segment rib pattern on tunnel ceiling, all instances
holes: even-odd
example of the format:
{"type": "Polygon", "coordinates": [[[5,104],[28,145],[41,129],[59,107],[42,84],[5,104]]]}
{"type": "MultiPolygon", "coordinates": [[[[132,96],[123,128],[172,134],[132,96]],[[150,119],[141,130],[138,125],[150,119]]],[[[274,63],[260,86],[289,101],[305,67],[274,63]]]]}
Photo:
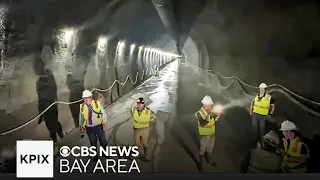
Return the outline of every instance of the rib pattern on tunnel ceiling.
{"type": "MultiPolygon", "coordinates": [[[[6,76],[1,76],[1,88],[0,95],[4,100],[1,106],[1,120],[10,123],[2,127],[6,130],[13,128],[27,122],[56,100],[69,101],[78,100],[83,89],[96,87],[101,89],[108,88],[115,80],[126,81],[129,75],[133,80],[139,71],[138,85],[152,75],[151,69],[170,61],[170,57],[166,55],[161,58],[158,53],[145,50],[149,47],[158,49],[164,52],[175,52],[174,40],[167,33],[151,2],[142,0],[138,1],[119,0],[107,1],[96,0],[89,2],[70,1],[66,2],[58,1],[44,1],[40,3],[33,1],[14,1],[1,6],[4,12],[1,16],[5,27],[1,32],[4,36],[4,59],[9,66],[4,70],[6,76]],[[43,92],[41,96],[50,97],[42,107],[37,100],[39,96],[36,84],[39,79],[46,82],[40,83],[42,88],[47,87],[53,92],[43,92]],[[124,44],[125,48],[119,51],[120,44],[124,44]],[[148,73],[140,80],[140,74],[148,73]],[[141,44],[145,48],[140,51],[141,44]],[[132,47],[136,47],[134,51],[131,51],[132,47]],[[103,46],[104,50],[98,49],[103,46]]],[[[58,112],[55,116],[60,119],[66,132],[75,127],[79,104],[69,106],[61,105],[52,107],[49,111],[58,112]],[[74,123],[65,121],[67,119],[75,119],[74,123]]],[[[116,84],[111,90],[98,94],[104,98],[106,104],[110,104],[136,86],[135,84],[116,84]]],[[[12,136],[11,139],[26,135],[43,138],[47,135],[45,131],[44,123],[39,125],[32,123],[24,131],[12,136]]]]}

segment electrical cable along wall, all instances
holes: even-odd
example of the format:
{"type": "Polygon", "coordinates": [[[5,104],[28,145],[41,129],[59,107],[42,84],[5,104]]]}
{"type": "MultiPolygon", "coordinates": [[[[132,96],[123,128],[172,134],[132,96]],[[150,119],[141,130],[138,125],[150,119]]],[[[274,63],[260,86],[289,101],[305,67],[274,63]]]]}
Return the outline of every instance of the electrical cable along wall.
{"type": "MultiPolygon", "coordinates": [[[[77,80],[76,74],[81,74],[81,62],[76,62],[81,60],[75,51],[70,51],[71,55],[66,55],[69,51],[63,51],[65,57],[74,56],[71,63],[60,63],[65,59],[70,59],[62,57],[60,52],[56,53],[60,62],[55,63],[53,58],[49,63],[55,65],[46,67],[60,67],[53,73],[52,77],[60,77],[67,76],[66,81],[68,87],[62,88],[58,83],[57,101],[44,104],[43,111],[38,112],[35,105],[28,107],[28,103],[24,105],[25,109],[17,110],[23,113],[28,109],[30,109],[24,119],[10,118],[15,116],[15,110],[1,117],[1,121],[5,122],[15,120],[9,127],[5,125],[1,128],[0,137],[0,148],[10,143],[8,139],[13,141],[17,139],[27,138],[42,139],[48,137],[48,132],[45,130],[44,123],[38,125],[38,120],[47,113],[52,113],[52,109],[58,108],[58,119],[62,126],[64,132],[68,132],[77,127],[78,123],[79,105],[82,101],[81,94],[84,89],[90,89],[100,96],[104,105],[110,104],[133,89],[138,85],[155,74],[156,69],[170,62],[178,57],[177,55],[146,46],[140,46],[121,40],[117,40],[117,43],[113,43],[108,44],[109,38],[102,36],[98,38],[96,54],[91,55],[83,74],[84,80],[77,80]],[[114,46],[116,44],[116,49],[109,46],[114,46]],[[128,52],[125,48],[129,48],[128,52]]],[[[67,34],[72,35],[69,29],[67,34]]],[[[63,47],[68,48],[68,46],[63,47]]]]}

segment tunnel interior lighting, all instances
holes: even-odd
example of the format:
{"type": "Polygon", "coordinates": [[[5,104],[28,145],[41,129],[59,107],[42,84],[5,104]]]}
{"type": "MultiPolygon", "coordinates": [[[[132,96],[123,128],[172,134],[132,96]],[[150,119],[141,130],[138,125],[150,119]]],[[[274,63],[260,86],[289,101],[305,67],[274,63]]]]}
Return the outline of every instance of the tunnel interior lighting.
{"type": "Polygon", "coordinates": [[[125,51],[125,47],[126,45],[125,41],[119,41],[118,44],[117,48],[117,52],[118,56],[122,56],[123,55],[125,51]]]}
{"type": "Polygon", "coordinates": [[[104,46],[105,46],[107,42],[107,38],[105,37],[99,37],[98,41],[98,45],[99,47],[104,46]]]}
{"type": "Polygon", "coordinates": [[[74,30],[71,28],[66,28],[62,30],[63,35],[63,39],[68,42],[72,39],[72,37],[74,34],[74,30]]]}
{"type": "Polygon", "coordinates": [[[124,41],[120,41],[118,45],[120,50],[124,48],[125,46],[125,42],[124,41]]]}

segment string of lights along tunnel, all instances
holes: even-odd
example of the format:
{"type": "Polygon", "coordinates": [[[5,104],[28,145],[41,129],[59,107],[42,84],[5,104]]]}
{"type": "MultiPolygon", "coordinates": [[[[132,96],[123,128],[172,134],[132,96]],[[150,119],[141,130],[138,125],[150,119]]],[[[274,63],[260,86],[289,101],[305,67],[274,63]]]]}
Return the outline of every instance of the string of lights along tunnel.
{"type": "MultiPolygon", "coordinates": [[[[167,62],[171,61],[175,58],[181,57],[171,52],[165,52],[158,49],[146,46],[138,46],[135,44],[131,44],[130,47],[129,60],[132,61],[134,57],[135,50],[138,48],[138,52],[137,61],[141,60],[145,62],[146,69],[150,67],[154,64],[158,67],[167,62]]],[[[75,29],[69,28],[61,29],[57,35],[59,46],[56,50],[59,54],[56,62],[60,61],[64,59],[70,59],[71,63],[77,58],[73,57],[76,56],[75,50],[78,43],[78,38],[80,32],[75,29]]],[[[108,52],[108,41],[110,40],[108,36],[100,36],[98,39],[96,52],[95,56],[95,66],[96,70],[99,70],[99,66],[102,60],[103,62],[105,57],[108,52]]],[[[125,55],[127,43],[125,40],[120,40],[117,45],[116,51],[116,55],[114,59],[115,66],[117,63],[125,58],[125,55]]]]}
{"type": "MultiPolygon", "coordinates": [[[[164,64],[172,61],[180,56],[170,52],[165,52],[158,49],[146,46],[139,46],[135,44],[131,44],[130,49],[129,60],[132,62],[136,60],[137,65],[140,66],[137,70],[137,72],[128,72],[128,68],[120,74],[126,76],[125,84],[129,79],[134,85],[138,81],[139,70],[142,76],[150,74],[151,71],[158,68],[164,64]],[[133,74],[136,74],[136,81],[132,82],[132,78],[133,74]],[[137,52],[137,56],[133,55],[137,52]]],[[[57,45],[54,49],[52,60],[50,62],[55,66],[51,66],[52,70],[56,69],[60,73],[56,73],[56,76],[63,76],[71,71],[67,72],[69,68],[73,66],[73,62],[77,59],[75,52],[79,42],[79,36],[81,31],[74,28],[63,28],[54,34],[57,39],[57,45]]],[[[94,63],[95,72],[97,76],[99,76],[100,70],[103,66],[99,66],[101,61],[108,61],[107,57],[108,49],[108,43],[111,38],[110,37],[101,35],[97,40],[95,57],[91,59],[94,63]]],[[[128,42],[124,40],[120,40],[117,44],[116,52],[114,59],[114,64],[116,69],[118,69],[119,62],[123,63],[127,57],[125,54],[128,42]]],[[[47,107],[43,112],[39,112],[39,115],[38,115],[25,123],[5,132],[1,132],[0,136],[10,133],[22,128],[29,124],[42,114],[52,107],[52,105],[57,104],[72,104],[77,103],[81,101],[80,96],[79,100],[71,102],[56,101],[47,107]]],[[[98,89],[94,86],[93,90],[102,91],[108,91],[117,83],[123,85],[122,78],[116,77],[114,81],[110,87],[106,89],[98,89]]],[[[65,85],[65,82],[61,83],[65,85]]]]}

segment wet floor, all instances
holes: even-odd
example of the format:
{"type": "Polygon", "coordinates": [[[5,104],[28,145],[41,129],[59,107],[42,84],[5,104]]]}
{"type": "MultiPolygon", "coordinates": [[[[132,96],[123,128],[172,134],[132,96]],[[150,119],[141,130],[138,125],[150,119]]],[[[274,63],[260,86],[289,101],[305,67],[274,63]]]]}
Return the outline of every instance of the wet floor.
{"type": "MultiPolygon", "coordinates": [[[[145,162],[139,159],[137,161],[140,168],[141,172],[199,172],[198,154],[199,144],[197,128],[197,121],[193,114],[202,107],[201,100],[205,95],[210,95],[216,103],[224,104],[225,108],[224,113],[216,125],[216,141],[214,149],[213,159],[218,166],[213,167],[205,163],[204,168],[204,172],[239,172],[241,163],[245,155],[252,145],[253,136],[251,122],[251,118],[248,112],[248,106],[253,97],[244,93],[240,84],[232,80],[224,82],[216,77],[208,75],[209,74],[199,68],[184,64],[180,64],[179,61],[174,61],[160,71],[160,76],[151,78],[106,108],[108,116],[108,129],[106,133],[109,145],[127,146],[133,144],[133,122],[130,116],[130,112],[131,108],[139,97],[143,97],[148,107],[157,114],[157,118],[156,122],[151,124],[148,156],[151,162],[145,162]]],[[[89,141],[87,137],[81,138],[78,130],[74,130],[58,143],[61,145],[73,146],[78,145],[89,146],[89,141]]],[[[277,113],[280,114],[285,111],[287,106],[282,105],[277,107],[277,113]]],[[[58,162],[61,158],[57,154],[55,171],[59,172],[58,162]]],[[[92,172],[95,163],[90,163],[86,172],[92,172]]],[[[126,162],[129,166],[131,161],[126,162]]],[[[276,103],[280,104],[279,99],[276,103]]],[[[278,129],[275,125],[273,128],[278,129]]]]}
{"type": "MultiPolygon", "coordinates": [[[[164,68],[160,73],[160,77],[153,77],[146,82],[129,93],[110,106],[106,109],[109,115],[109,129],[106,133],[108,139],[109,145],[131,145],[133,142],[133,137],[132,120],[129,113],[130,109],[138,97],[144,97],[149,108],[153,110],[157,115],[157,121],[151,125],[148,156],[151,160],[150,162],[145,162],[141,160],[137,160],[142,172],[198,172],[198,139],[196,119],[194,118],[194,114],[201,106],[200,100],[207,94],[212,96],[214,100],[226,104],[228,103],[228,99],[214,92],[210,86],[204,87],[203,73],[199,72],[194,72],[193,68],[183,65],[179,66],[179,62],[175,61],[164,68]]],[[[217,124],[217,136],[216,145],[214,151],[214,158],[218,166],[214,168],[207,164],[205,166],[205,171],[210,172],[238,172],[242,158],[246,152],[250,143],[249,137],[251,132],[250,117],[244,108],[239,107],[234,109],[230,108],[217,124]],[[228,113],[236,113],[238,118],[233,117],[228,113]],[[235,131],[241,135],[234,135],[235,131]]],[[[73,131],[60,143],[70,145],[89,145],[89,141],[86,137],[82,139],[77,131],[73,131]]],[[[94,167],[94,163],[88,166],[92,171],[94,167]]]]}

